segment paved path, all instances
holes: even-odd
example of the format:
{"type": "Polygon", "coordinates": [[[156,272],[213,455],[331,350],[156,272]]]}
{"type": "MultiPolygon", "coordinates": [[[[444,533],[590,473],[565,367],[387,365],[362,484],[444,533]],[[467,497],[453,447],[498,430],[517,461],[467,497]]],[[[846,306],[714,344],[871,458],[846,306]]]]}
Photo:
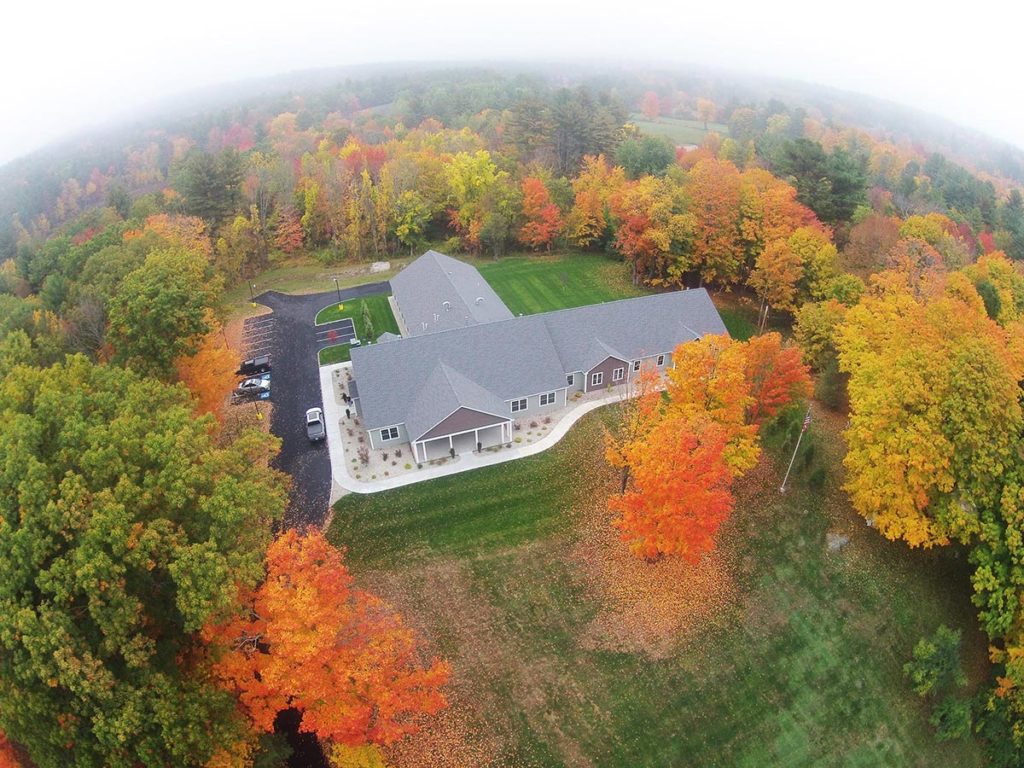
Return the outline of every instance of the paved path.
{"type": "MultiPolygon", "coordinates": [[[[331,499],[331,471],[327,448],[323,444],[311,445],[306,437],[304,415],[308,408],[322,406],[317,351],[324,344],[318,343],[314,324],[316,312],[339,299],[336,291],[307,295],[291,295],[270,291],[256,297],[257,302],[270,308],[273,313],[262,318],[272,318],[274,333],[268,334],[261,351],[271,356],[273,417],[270,430],[282,440],[281,450],[273,465],[291,476],[292,486],[284,524],[290,527],[303,527],[322,524],[326,517],[331,499]]],[[[341,301],[391,291],[388,282],[378,282],[341,290],[341,301]]]]}
{"type": "Polygon", "coordinates": [[[463,454],[442,464],[419,469],[393,477],[370,481],[355,480],[348,472],[341,433],[340,420],[344,407],[337,402],[334,395],[333,372],[352,364],[343,363],[320,368],[320,381],[330,460],[331,484],[330,503],[349,493],[373,493],[518,459],[545,451],[557,444],[580,418],[599,407],[622,402],[627,395],[619,391],[598,399],[588,399],[581,401],[564,414],[545,436],[527,445],[518,445],[495,452],[486,451],[463,454]]]}

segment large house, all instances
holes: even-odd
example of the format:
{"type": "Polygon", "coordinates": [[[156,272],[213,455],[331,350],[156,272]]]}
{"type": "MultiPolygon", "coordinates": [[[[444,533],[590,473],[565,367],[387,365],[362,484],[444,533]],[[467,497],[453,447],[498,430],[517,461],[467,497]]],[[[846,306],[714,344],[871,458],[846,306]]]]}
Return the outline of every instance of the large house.
{"type": "Polygon", "coordinates": [[[671,353],[679,343],[727,331],[705,289],[684,290],[515,318],[473,267],[432,251],[411,263],[391,282],[404,337],[352,349],[355,404],[369,434],[372,449],[410,446],[417,462],[512,442],[514,421],[561,408],[575,392],[609,391],[624,385],[646,367],[662,369],[671,364],[671,353]]]}

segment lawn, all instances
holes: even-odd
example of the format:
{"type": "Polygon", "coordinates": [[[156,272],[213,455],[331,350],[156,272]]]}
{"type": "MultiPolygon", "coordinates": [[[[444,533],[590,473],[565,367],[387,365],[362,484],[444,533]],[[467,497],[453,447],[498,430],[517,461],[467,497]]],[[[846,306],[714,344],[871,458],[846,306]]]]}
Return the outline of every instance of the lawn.
{"type": "Polygon", "coordinates": [[[626,266],[620,261],[598,254],[575,253],[560,256],[509,257],[496,261],[479,261],[476,265],[486,280],[514,314],[530,314],[644,295],[646,291],[631,284],[626,266]]]}
{"type": "MultiPolygon", "coordinates": [[[[320,310],[315,318],[317,324],[348,318],[352,319],[358,338],[363,341],[376,340],[384,331],[398,334],[399,330],[386,295],[372,295],[361,298],[347,300],[340,304],[334,303],[320,310]],[[372,325],[372,340],[364,323],[363,312],[364,305],[368,309],[372,325]]],[[[322,348],[319,353],[320,365],[326,365],[350,360],[349,344],[345,343],[322,348]]]]}
{"type": "Polygon", "coordinates": [[[703,122],[695,120],[688,120],[666,117],[660,117],[654,121],[647,120],[640,115],[634,114],[631,118],[631,122],[639,128],[642,133],[653,136],[663,136],[671,140],[677,145],[691,144],[700,145],[708,132],[716,132],[723,136],[729,136],[729,129],[727,125],[720,123],[709,122],[705,130],[703,122]]]}
{"type": "MultiPolygon", "coordinates": [[[[650,292],[642,287],[633,286],[630,281],[628,267],[620,261],[598,254],[576,253],[567,255],[540,257],[509,257],[498,261],[478,262],[477,267],[498,295],[515,314],[530,314],[644,295],[650,292]]],[[[745,341],[756,333],[756,308],[740,306],[732,297],[720,302],[721,297],[712,294],[726,327],[733,338],[745,341]]]]}
{"type": "MultiPolygon", "coordinates": [[[[670,559],[649,565],[630,557],[608,529],[603,499],[613,481],[601,459],[602,422],[613,416],[606,408],[583,419],[557,447],[538,456],[370,496],[350,495],[339,501],[329,536],[342,547],[358,582],[394,602],[435,652],[452,661],[451,708],[434,728],[389,752],[389,765],[658,766],[978,766],[983,763],[974,742],[938,745],[900,670],[916,640],[942,623],[964,629],[971,678],[984,676],[985,643],[975,632],[963,564],[941,553],[922,554],[883,540],[848,509],[833,481],[814,494],[799,471],[785,497],[776,491],[782,468],[776,456],[769,457],[738,486],[737,510],[721,535],[720,553],[694,568],[670,559]],[[827,532],[843,532],[851,541],[837,552],[825,545],[827,532]]],[[[811,430],[835,430],[842,420],[824,415],[811,430]]]]}

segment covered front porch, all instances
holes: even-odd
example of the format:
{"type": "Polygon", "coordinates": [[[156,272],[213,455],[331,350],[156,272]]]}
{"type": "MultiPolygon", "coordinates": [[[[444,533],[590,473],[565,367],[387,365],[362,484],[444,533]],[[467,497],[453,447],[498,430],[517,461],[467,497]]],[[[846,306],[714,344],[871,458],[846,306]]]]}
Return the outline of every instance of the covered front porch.
{"type": "Polygon", "coordinates": [[[487,425],[435,437],[429,433],[421,439],[412,441],[413,454],[419,464],[449,457],[454,453],[458,455],[510,443],[512,439],[513,424],[510,419],[495,424],[487,425]]]}

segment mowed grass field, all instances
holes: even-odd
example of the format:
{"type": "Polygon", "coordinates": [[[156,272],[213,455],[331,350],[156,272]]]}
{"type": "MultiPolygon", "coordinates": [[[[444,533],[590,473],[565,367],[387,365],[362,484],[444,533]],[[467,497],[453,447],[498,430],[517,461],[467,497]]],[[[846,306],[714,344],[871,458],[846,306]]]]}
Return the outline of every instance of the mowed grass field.
{"type": "Polygon", "coordinates": [[[573,253],[568,255],[507,257],[497,261],[479,262],[477,266],[482,275],[514,314],[530,314],[644,295],[647,291],[631,284],[627,266],[623,263],[600,254],[573,253]]]}
{"type": "MultiPolygon", "coordinates": [[[[515,314],[530,314],[644,295],[651,292],[645,288],[632,285],[628,266],[622,262],[600,254],[572,253],[564,255],[537,257],[526,256],[505,258],[499,261],[479,262],[476,266],[498,295],[515,314]]],[[[718,307],[727,328],[734,338],[744,340],[756,333],[755,312],[729,302],[718,307]]]]}
{"type": "MultiPolygon", "coordinates": [[[[883,540],[848,508],[834,476],[823,491],[812,491],[798,472],[785,496],[777,490],[787,458],[770,454],[737,486],[737,508],[720,536],[718,552],[693,568],[673,559],[647,564],[632,557],[611,531],[604,501],[616,482],[602,460],[603,423],[615,414],[604,408],[582,420],[556,448],[537,456],[369,496],[349,495],[337,503],[329,537],[342,547],[359,586],[374,590],[400,609],[431,651],[452,661],[451,708],[425,732],[388,751],[389,766],[752,766],[979,766],[984,763],[973,741],[939,745],[901,671],[916,641],[942,623],[963,629],[972,684],[984,675],[985,642],[976,633],[963,566],[946,553],[919,553],[883,540]],[[828,545],[828,532],[849,536],[849,543],[834,552],[828,545]]],[[[820,414],[814,425],[833,460],[838,420],[820,414]]]]}
{"type": "Polygon", "coordinates": [[[648,120],[641,115],[635,114],[630,117],[630,122],[637,126],[642,133],[653,136],[662,136],[668,138],[677,145],[691,144],[700,145],[708,132],[716,132],[724,137],[729,135],[729,129],[726,124],[709,122],[706,130],[703,122],[695,120],[689,120],[667,117],[660,117],[653,121],[648,120]]]}
{"type": "MultiPolygon", "coordinates": [[[[316,317],[316,323],[320,324],[351,317],[358,338],[363,341],[374,341],[385,332],[398,334],[399,329],[386,295],[372,295],[361,298],[346,300],[340,303],[333,303],[320,310],[316,317]],[[363,306],[368,308],[372,325],[372,340],[364,323],[363,306]]],[[[346,343],[322,348],[319,353],[320,365],[327,365],[350,360],[350,345],[346,343]]]]}

